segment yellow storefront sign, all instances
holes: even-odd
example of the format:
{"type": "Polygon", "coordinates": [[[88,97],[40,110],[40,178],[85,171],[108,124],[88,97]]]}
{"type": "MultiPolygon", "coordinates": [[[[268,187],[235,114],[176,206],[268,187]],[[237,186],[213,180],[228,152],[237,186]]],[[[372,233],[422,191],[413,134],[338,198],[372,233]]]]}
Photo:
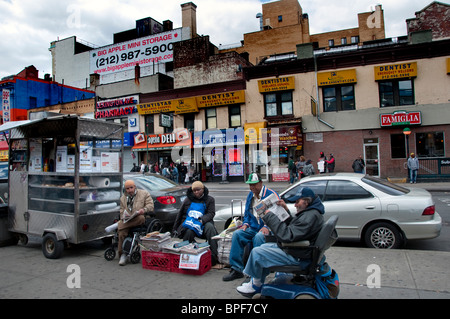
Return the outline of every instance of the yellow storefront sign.
{"type": "Polygon", "coordinates": [[[174,110],[175,114],[195,113],[199,111],[198,110],[196,98],[192,97],[192,98],[179,99],[179,100],[174,101],[173,106],[174,104],[174,110]]]}
{"type": "Polygon", "coordinates": [[[7,150],[0,150],[0,161],[8,161],[9,155],[9,151],[7,150]]]}
{"type": "Polygon", "coordinates": [[[258,81],[259,91],[261,93],[279,91],[290,90],[294,90],[295,88],[295,77],[285,77],[283,78],[279,78],[262,80],[258,81]]]}
{"type": "Polygon", "coordinates": [[[351,70],[324,72],[322,72],[317,74],[318,86],[326,86],[339,85],[346,84],[357,83],[356,69],[351,69],[351,70]]]}
{"type": "Polygon", "coordinates": [[[417,62],[408,62],[410,63],[405,63],[386,65],[378,66],[374,67],[375,81],[394,79],[403,78],[408,78],[417,77],[417,62]]]}
{"type": "Polygon", "coordinates": [[[262,143],[263,139],[262,138],[262,130],[267,128],[267,122],[258,122],[254,123],[248,123],[244,124],[245,138],[245,144],[258,144],[262,143]]]}
{"type": "Polygon", "coordinates": [[[173,112],[174,110],[174,102],[176,102],[176,100],[171,100],[167,101],[162,101],[154,102],[139,104],[137,106],[138,112],[140,115],[144,115],[162,113],[173,112]]]}
{"type": "Polygon", "coordinates": [[[447,58],[446,62],[447,68],[447,74],[450,74],[450,58],[447,58]]]}
{"type": "Polygon", "coordinates": [[[235,104],[240,104],[245,103],[245,91],[235,91],[233,92],[228,92],[212,94],[200,96],[196,97],[197,103],[198,108],[202,108],[219,106],[235,104]]]}

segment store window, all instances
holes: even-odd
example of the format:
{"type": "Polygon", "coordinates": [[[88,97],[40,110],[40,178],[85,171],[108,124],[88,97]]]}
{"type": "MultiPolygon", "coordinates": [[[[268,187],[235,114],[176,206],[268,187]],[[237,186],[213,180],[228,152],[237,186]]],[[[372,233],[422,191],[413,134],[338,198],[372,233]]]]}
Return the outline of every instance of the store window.
{"type": "Polygon", "coordinates": [[[240,105],[236,105],[234,106],[230,106],[228,110],[229,114],[229,127],[233,127],[232,128],[241,126],[241,112],[240,105]]]}
{"type": "Polygon", "coordinates": [[[416,133],[416,153],[419,158],[424,158],[431,157],[429,158],[441,157],[445,157],[444,136],[444,132],[429,132],[427,133],[416,133]]]}
{"type": "Polygon", "coordinates": [[[355,110],[355,104],[354,85],[347,85],[345,86],[338,86],[324,87],[323,90],[324,108],[324,112],[341,111],[351,110],[355,110]]]}
{"type": "Polygon", "coordinates": [[[214,108],[207,108],[206,111],[206,128],[209,129],[217,128],[217,120],[216,109],[214,108]]]}
{"type": "Polygon", "coordinates": [[[412,80],[408,79],[409,80],[392,80],[379,82],[380,107],[400,106],[407,105],[414,105],[414,88],[412,80]]]}
{"type": "Polygon", "coordinates": [[[391,134],[391,155],[392,159],[396,159],[407,158],[406,149],[406,143],[405,136],[402,132],[401,134],[391,134]]]}
{"type": "Polygon", "coordinates": [[[264,98],[265,102],[265,109],[266,117],[285,116],[293,116],[293,110],[292,91],[277,92],[265,94],[264,98]]]}

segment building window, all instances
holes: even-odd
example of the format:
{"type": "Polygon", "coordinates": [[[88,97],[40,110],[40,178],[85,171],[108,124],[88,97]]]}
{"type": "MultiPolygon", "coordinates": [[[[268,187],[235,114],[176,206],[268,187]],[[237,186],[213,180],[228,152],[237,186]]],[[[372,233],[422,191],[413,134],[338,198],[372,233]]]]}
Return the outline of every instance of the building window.
{"type": "Polygon", "coordinates": [[[236,106],[231,106],[228,108],[229,116],[229,127],[240,127],[241,125],[241,110],[240,105],[234,105],[236,106]]]}
{"type": "Polygon", "coordinates": [[[347,39],[348,38],[344,37],[342,38],[341,39],[341,45],[346,45],[347,43],[347,39]]]}
{"type": "Polygon", "coordinates": [[[196,114],[193,113],[189,114],[185,114],[184,117],[184,127],[190,131],[194,131],[195,115],[196,114]]]}
{"type": "Polygon", "coordinates": [[[154,134],[154,116],[153,114],[151,115],[146,115],[145,118],[145,130],[146,134],[154,134]]]}
{"type": "Polygon", "coordinates": [[[283,18],[281,14],[279,17],[278,15],[278,22],[282,22],[283,20],[283,18]]]}
{"type": "Polygon", "coordinates": [[[265,107],[266,117],[283,116],[293,116],[293,110],[292,91],[288,91],[286,92],[278,92],[265,94],[264,98],[265,102],[265,107]]]}
{"type": "Polygon", "coordinates": [[[399,159],[403,158],[403,159],[407,158],[406,153],[406,143],[405,136],[402,132],[401,134],[391,134],[391,155],[392,159],[399,159]]]}
{"type": "Polygon", "coordinates": [[[217,128],[217,120],[216,109],[214,108],[207,108],[206,111],[206,128],[208,129],[212,129],[217,128]]]}
{"type": "Polygon", "coordinates": [[[414,105],[414,90],[413,81],[408,79],[409,80],[397,80],[385,81],[379,82],[380,107],[400,106],[407,105],[414,105]]]}
{"type": "Polygon", "coordinates": [[[334,47],[334,39],[330,39],[329,41],[328,39],[328,46],[330,47],[334,47]]]}
{"type": "Polygon", "coordinates": [[[351,38],[351,42],[352,44],[356,44],[359,43],[359,36],[352,36],[351,38]]]}
{"type": "Polygon", "coordinates": [[[444,138],[444,132],[429,132],[427,133],[416,133],[416,152],[418,157],[423,158],[432,157],[430,158],[441,157],[445,157],[444,138]]]}
{"type": "Polygon", "coordinates": [[[338,86],[324,87],[323,90],[324,108],[324,112],[341,111],[351,110],[355,110],[355,106],[354,85],[348,85],[346,86],[338,86]]]}

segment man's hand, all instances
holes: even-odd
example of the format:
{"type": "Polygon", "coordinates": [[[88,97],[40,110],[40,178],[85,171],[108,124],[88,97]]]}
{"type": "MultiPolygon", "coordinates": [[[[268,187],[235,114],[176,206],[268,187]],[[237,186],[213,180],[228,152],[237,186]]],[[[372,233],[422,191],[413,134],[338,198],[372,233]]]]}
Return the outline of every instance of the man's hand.
{"type": "Polygon", "coordinates": [[[284,201],[285,200],[280,200],[276,202],[277,205],[282,207],[287,211],[289,212],[289,209],[284,201]]]}
{"type": "Polygon", "coordinates": [[[139,215],[144,215],[145,211],[144,209],[140,209],[138,212],[139,215]]]}
{"type": "Polygon", "coordinates": [[[266,236],[269,235],[270,232],[268,228],[266,227],[262,227],[260,231],[264,235],[266,236]]]}

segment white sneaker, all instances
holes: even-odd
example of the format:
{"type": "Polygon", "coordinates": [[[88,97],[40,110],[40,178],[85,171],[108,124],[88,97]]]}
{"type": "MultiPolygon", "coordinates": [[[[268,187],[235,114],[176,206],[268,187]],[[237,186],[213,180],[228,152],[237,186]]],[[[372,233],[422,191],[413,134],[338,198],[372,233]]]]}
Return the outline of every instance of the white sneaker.
{"type": "Polygon", "coordinates": [[[128,260],[128,256],[126,254],[122,254],[119,261],[119,265],[122,266],[126,265],[126,264],[128,260]]]}
{"type": "Polygon", "coordinates": [[[254,285],[253,278],[249,281],[250,282],[244,283],[240,286],[235,289],[244,296],[247,297],[251,297],[257,293],[260,293],[261,291],[261,286],[254,285]]]}

